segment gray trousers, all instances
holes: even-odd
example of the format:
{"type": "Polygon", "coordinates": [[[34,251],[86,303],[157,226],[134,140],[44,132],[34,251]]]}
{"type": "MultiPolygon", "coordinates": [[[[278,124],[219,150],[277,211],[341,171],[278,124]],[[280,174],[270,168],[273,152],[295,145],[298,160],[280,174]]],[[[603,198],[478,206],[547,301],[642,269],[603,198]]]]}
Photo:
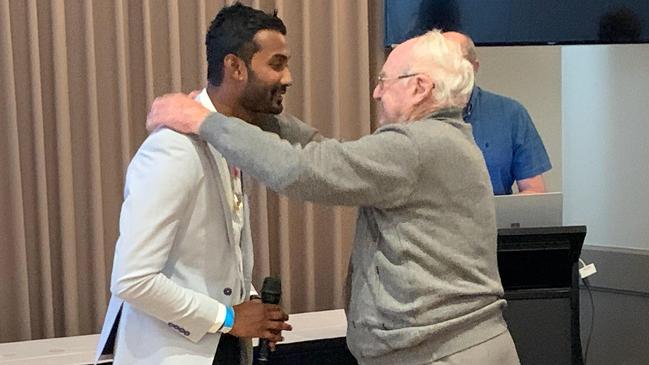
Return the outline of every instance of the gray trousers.
{"type": "Polygon", "coordinates": [[[486,341],[464,350],[441,359],[429,363],[429,365],[470,365],[474,364],[485,365],[521,365],[517,354],[516,349],[509,331],[506,331],[499,335],[486,341]]]}

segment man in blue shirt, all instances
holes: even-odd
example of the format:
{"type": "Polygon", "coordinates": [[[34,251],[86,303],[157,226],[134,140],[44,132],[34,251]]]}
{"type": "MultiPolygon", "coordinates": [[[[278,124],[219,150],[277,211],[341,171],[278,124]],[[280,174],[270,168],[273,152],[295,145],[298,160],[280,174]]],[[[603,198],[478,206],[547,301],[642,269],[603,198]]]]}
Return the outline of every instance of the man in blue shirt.
{"type": "MultiPolygon", "coordinates": [[[[518,102],[512,99],[492,93],[475,86],[464,111],[464,120],[472,125],[474,138],[485,158],[493,189],[495,195],[512,194],[512,187],[515,180],[519,193],[541,193],[546,191],[543,177],[543,173],[551,169],[551,164],[543,143],[526,109],[518,102]]],[[[464,56],[473,66],[475,74],[479,68],[479,63],[473,41],[466,35],[455,32],[445,32],[445,37],[460,44],[464,56]]]]}

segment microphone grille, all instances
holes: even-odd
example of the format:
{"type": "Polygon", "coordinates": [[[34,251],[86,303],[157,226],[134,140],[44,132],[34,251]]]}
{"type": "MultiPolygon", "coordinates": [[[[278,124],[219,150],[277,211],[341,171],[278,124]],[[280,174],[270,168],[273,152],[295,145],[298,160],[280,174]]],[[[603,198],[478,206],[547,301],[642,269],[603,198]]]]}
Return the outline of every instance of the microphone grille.
{"type": "Polygon", "coordinates": [[[262,292],[277,295],[281,295],[281,281],[279,278],[273,277],[266,277],[264,280],[262,288],[262,292]]]}

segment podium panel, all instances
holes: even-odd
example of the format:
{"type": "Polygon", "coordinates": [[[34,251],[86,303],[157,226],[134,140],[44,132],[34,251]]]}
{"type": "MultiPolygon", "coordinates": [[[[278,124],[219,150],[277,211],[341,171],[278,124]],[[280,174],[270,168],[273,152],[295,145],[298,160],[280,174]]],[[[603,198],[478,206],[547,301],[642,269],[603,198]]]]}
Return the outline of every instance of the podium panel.
{"type": "Polygon", "coordinates": [[[572,336],[570,327],[572,312],[569,298],[560,297],[556,298],[536,298],[508,300],[508,306],[503,313],[515,343],[521,364],[540,364],[569,365],[573,364],[572,353],[572,336]]]}
{"type": "Polygon", "coordinates": [[[550,227],[503,229],[498,229],[498,265],[508,305],[503,314],[508,325],[522,364],[527,365],[579,365],[583,363],[580,335],[579,314],[578,260],[586,233],[586,226],[571,226],[567,227],[550,227]]]}

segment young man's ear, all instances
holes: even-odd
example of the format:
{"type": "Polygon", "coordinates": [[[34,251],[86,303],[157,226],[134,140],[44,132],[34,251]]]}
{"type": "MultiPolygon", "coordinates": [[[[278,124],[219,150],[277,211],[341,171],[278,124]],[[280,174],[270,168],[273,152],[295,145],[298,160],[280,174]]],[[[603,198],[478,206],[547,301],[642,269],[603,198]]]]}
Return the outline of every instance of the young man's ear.
{"type": "Polygon", "coordinates": [[[224,59],[224,66],[225,75],[229,75],[233,79],[239,81],[244,81],[247,77],[247,68],[244,61],[236,55],[232,54],[227,54],[224,59]]]}

